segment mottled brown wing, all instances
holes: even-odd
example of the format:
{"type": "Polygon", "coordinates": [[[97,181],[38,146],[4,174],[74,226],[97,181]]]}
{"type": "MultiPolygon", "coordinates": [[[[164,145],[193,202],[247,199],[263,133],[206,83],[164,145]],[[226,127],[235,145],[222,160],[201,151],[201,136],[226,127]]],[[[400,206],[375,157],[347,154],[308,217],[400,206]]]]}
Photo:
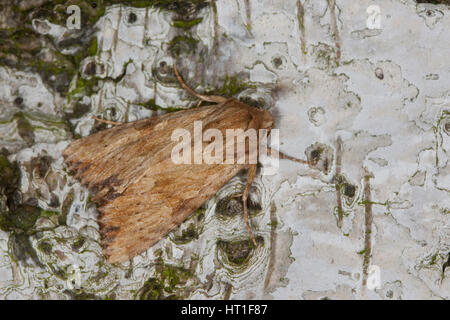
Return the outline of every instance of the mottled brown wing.
{"type": "Polygon", "coordinates": [[[245,165],[172,165],[170,158],[156,165],[137,183],[130,186],[121,196],[105,204],[98,209],[100,213],[99,220],[100,230],[104,252],[110,262],[121,262],[126,261],[149,248],[170,231],[175,228],[212,196],[230,179],[242,169],[245,165]]]}
{"type": "Polygon", "coordinates": [[[75,176],[95,194],[94,200],[99,204],[99,222],[104,252],[111,262],[123,262],[145,250],[178,225],[215,193],[232,177],[238,173],[246,165],[226,165],[222,164],[212,165],[176,165],[171,161],[171,151],[178,142],[171,141],[172,131],[178,128],[183,128],[193,133],[194,121],[202,120],[203,130],[214,128],[221,130],[225,134],[226,129],[239,128],[246,130],[254,117],[247,107],[234,100],[222,104],[178,112],[114,127],[73,142],[63,153],[70,170],[75,171],[75,176]]]}
{"type": "Polygon", "coordinates": [[[190,121],[199,120],[206,117],[216,110],[212,107],[206,107],[178,112],[116,126],[75,141],[70,144],[63,153],[68,169],[75,172],[75,178],[79,180],[96,194],[94,201],[110,198],[123,192],[129,184],[137,180],[145,171],[149,167],[160,160],[172,143],[168,131],[172,131],[170,127],[178,126],[182,128],[191,126],[190,121]]]}

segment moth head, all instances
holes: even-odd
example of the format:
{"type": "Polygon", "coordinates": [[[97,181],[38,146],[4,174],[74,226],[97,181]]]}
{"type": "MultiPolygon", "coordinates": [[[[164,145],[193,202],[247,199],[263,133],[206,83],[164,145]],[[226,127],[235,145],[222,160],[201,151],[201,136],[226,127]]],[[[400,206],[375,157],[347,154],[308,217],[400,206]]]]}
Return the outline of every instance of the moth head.
{"type": "Polygon", "coordinates": [[[261,128],[264,129],[268,129],[268,130],[272,129],[274,124],[274,120],[272,114],[267,110],[260,110],[261,114],[261,128]]]}

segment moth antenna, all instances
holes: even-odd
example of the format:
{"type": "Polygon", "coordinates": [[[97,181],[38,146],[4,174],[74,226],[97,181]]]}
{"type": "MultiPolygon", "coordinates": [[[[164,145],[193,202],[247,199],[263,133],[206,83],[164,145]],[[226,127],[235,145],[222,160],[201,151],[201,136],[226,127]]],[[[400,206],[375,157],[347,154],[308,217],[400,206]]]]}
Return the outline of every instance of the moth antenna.
{"type": "Polygon", "coordinates": [[[285,159],[300,163],[302,164],[313,165],[316,163],[314,162],[296,158],[285,154],[279,151],[273,152],[272,154],[272,149],[269,147],[267,147],[267,151],[270,156],[279,158],[280,159],[285,159]]]}
{"type": "Polygon", "coordinates": [[[211,102],[220,103],[226,102],[228,99],[224,97],[212,95],[209,96],[200,94],[195,91],[187,86],[184,82],[180,74],[179,73],[177,68],[175,64],[174,63],[173,67],[176,77],[180,84],[187,92],[203,101],[211,102]]]}
{"type": "Polygon", "coordinates": [[[250,225],[249,222],[248,214],[247,201],[248,195],[253,181],[256,174],[257,166],[258,165],[255,164],[251,165],[248,171],[247,183],[245,187],[244,192],[242,196],[243,201],[244,213],[244,218],[247,228],[248,231],[254,245],[256,246],[257,244],[250,225]]]}
{"type": "Polygon", "coordinates": [[[120,125],[124,123],[122,122],[118,122],[106,120],[99,118],[98,117],[94,115],[95,116],[92,116],[93,119],[99,122],[107,124],[116,125],[120,125]]]}

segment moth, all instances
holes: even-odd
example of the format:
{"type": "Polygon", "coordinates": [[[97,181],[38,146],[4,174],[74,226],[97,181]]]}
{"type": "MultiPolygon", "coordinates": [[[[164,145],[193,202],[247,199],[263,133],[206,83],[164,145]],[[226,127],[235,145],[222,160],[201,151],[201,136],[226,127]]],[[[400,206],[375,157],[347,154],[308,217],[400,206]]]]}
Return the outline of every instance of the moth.
{"type": "MultiPolygon", "coordinates": [[[[171,139],[172,132],[179,127],[193,134],[195,121],[201,121],[204,128],[214,128],[225,134],[227,129],[265,129],[269,131],[273,128],[274,118],[269,111],[247,105],[233,98],[199,94],[186,85],[174,64],[174,72],[180,84],[186,91],[204,102],[208,102],[212,104],[166,114],[129,123],[118,123],[93,117],[99,121],[112,124],[113,127],[74,141],[64,150],[63,156],[69,170],[73,172],[75,177],[94,194],[93,201],[97,204],[99,229],[103,251],[110,263],[124,262],[141,253],[156,243],[169,232],[178,226],[200,207],[233,177],[243,170],[248,170],[247,182],[242,195],[245,222],[252,241],[256,244],[248,218],[247,200],[252,182],[257,172],[257,163],[217,163],[209,164],[185,163],[175,164],[170,154],[178,142],[171,139]]],[[[275,154],[281,159],[287,159],[311,165],[308,161],[294,158],[280,153],[275,154]]],[[[196,149],[192,146],[190,151],[195,158],[196,149]]],[[[205,148],[209,142],[202,142],[205,148]]],[[[250,152],[247,147],[246,156],[250,152]]]]}

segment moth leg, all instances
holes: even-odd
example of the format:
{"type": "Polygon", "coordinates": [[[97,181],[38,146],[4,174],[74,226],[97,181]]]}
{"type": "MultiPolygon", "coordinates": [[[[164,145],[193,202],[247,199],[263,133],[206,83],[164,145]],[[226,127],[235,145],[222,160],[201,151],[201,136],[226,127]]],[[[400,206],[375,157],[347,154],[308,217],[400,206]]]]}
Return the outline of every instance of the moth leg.
{"type": "Polygon", "coordinates": [[[180,84],[187,92],[203,101],[211,102],[220,103],[226,102],[228,99],[224,97],[212,95],[209,96],[200,94],[196,92],[185,84],[180,74],[179,73],[177,68],[175,64],[174,63],[173,67],[176,77],[180,84]]]}
{"type": "Polygon", "coordinates": [[[248,172],[247,183],[244,190],[242,197],[244,210],[244,219],[249,233],[253,243],[256,247],[257,244],[250,225],[248,215],[247,201],[249,192],[253,181],[256,174],[257,166],[256,164],[253,164],[249,167],[248,172]]]}
{"type": "Polygon", "coordinates": [[[124,123],[122,122],[118,122],[106,120],[96,117],[98,116],[93,116],[92,118],[97,121],[102,123],[114,125],[120,125],[124,123]]]}
{"type": "Polygon", "coordinates": [[[280,159],[285,159],[297,162],[303,164],[313,165],[316,163],[314,162],[296,158],[285,154],[279,151],[275,150],[274,151],[276,152],[272,153],[272,149],[269,147],[267,147],[267,151],[270,156],[279,158],[280,159]]]}

